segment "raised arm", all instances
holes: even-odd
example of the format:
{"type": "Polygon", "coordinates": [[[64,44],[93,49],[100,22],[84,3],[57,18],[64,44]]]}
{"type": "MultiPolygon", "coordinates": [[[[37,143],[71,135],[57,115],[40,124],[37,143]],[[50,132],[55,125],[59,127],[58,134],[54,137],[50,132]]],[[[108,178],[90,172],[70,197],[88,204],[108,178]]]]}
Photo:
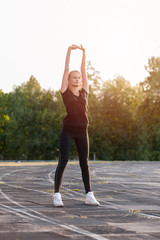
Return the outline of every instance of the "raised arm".
{"type": "Polygon", "coordinates": [[[65,67],[62,80],[61,89],[61,93],[64,93],[68,87],[68,83],[69,69],[70,58],[71,50],[77,49],[80,47],[77,45],[70,45],[72,46],[68,47],[67,54],[66,56],[65,67]]]}
{"type": "Polygon", "coordinates": [[[80,50],[81,49],[83,52],[81,66],[82,81],[82,88],[84,88],[87,93],[89,93],[89,89],[87,76],[86,69],[86,54],[85,50],[81,44],[80,50]]]}
{"type": "Polygon", "coordinates": [[[65,67],[62,80],[61,87],[61,93],[65,92],[65,90],[66,90],[68,86],[68,82],[69,68],[70,57],[71,51],[71,47],[69,47],[67,51],[66,59],[65,63],[65,67]]]}

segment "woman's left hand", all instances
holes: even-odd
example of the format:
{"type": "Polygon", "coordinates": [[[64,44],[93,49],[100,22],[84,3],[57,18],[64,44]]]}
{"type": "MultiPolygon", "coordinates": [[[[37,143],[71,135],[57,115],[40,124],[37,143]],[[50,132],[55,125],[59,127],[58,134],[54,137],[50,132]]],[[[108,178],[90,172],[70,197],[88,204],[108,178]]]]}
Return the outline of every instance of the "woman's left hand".
{"type": "Polygon", "coordinates": [[[80,50],[85,51],[84,46],[83,48],[82,44],[80,44],[80,48],[78,49],[82,49],[80,50]]]}

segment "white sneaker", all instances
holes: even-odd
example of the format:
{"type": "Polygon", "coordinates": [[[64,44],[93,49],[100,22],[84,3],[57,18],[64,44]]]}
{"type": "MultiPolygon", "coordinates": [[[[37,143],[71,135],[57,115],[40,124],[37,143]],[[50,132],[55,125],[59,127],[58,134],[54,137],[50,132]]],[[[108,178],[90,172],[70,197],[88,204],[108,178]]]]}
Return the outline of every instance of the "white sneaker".
{"type": "Polygon", "coordinates": [[[94,205],[99,206],[100,204],[96,199],[94,196],[93,192],[88,192],[86,195],[85,204],[94,205]]]}
{"type": "Polygon", "coordinates": [[[63,207],[64,205],[62,201],[61,194],[58,192],[54,194],[53,197],[53,205],[57,207],[63,207]]]}

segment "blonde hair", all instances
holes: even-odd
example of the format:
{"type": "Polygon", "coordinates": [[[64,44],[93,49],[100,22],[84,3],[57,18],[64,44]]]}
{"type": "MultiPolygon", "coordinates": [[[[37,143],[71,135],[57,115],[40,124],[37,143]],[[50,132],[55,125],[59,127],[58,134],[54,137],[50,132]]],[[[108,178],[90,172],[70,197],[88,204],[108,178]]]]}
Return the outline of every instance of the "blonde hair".
{"type": "Polygon", "coordinates": [[[73,72],[78,72],[81,76],[81,73],[77,70],[72,70],[74,71],[70,71],[68,77],[68,81],[70,77],[73,72]]]}

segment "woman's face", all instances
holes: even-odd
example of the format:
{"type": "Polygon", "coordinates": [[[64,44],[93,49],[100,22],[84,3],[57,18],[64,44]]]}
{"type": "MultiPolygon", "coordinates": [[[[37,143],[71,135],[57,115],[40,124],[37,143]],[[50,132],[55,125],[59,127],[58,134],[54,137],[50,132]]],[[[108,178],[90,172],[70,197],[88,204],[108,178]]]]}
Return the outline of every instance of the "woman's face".
{"type": "Polygon", "coordinates": [[[81,85],[82,77],[81,79],[81,75],[78,71],[74,71],[72,72],[71,72],[69,76],[69,80],[67,81],[69,81],[69,85],[70,85],[74,87],[79,87],[81,85]]]}

